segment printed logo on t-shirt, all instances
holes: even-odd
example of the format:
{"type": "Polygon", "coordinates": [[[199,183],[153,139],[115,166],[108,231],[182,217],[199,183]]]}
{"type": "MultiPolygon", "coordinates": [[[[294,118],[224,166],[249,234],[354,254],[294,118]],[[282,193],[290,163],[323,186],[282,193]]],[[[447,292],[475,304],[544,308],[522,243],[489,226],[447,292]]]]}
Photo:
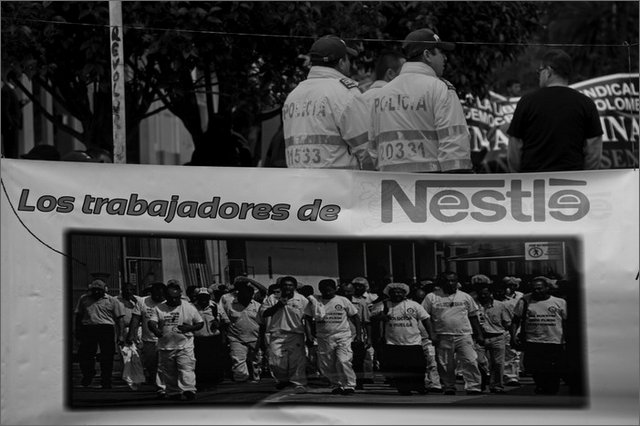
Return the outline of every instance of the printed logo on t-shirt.
{"type": "Polygon", "coordinates": [[[554,306],[549,306],[548,309],[549,312],[554,314],[558,312],[558,308],[554,306]]]}
{"type": "Polygon", "coordinates": [[[335,310],[341,311],[343,308],[343,306],[339,304],[336,304],[335,306],[335,310]]]}
{"type": "Polygon", "coordinates": [[[409,315],[413,315],[416,311],[412,308],[409,308],[408,307],[407,312],[409,315]]]}

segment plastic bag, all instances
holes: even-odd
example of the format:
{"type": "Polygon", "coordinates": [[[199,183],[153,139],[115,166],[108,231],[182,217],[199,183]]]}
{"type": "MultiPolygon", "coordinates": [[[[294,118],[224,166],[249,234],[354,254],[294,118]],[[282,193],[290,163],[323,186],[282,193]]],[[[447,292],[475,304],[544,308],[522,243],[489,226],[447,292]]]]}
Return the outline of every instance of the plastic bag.
{"type": "Polygon", "coordinates": [[[125,345],[120,348],[123,362],[123,367],[122,378],[132,390],[136,390],[140,384],[145,382],[145,377],[141,360],[135,345],[131,344],[132,345],[125,345]]]}

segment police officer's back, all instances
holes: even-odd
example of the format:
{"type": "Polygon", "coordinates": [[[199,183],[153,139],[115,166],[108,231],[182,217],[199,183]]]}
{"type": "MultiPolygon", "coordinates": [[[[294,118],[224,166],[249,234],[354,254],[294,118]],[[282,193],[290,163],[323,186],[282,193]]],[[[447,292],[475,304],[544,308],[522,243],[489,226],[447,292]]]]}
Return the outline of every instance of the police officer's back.
{"type": "Polygon", "coordinates": [[[346,77],[351,65],[349,56],[355,56],[358,52],[347,47],[344,41],[335,36],[326,36],[319,39],[313,44],[309,53],[312,66],[306,80],[300,83],[288,96],[283,107],[283,119],[287,167],[299,168],[372,169],[372,164],[367,152],[368,111],[356,82],[346,77]]]}
{"type": "Polygon", "coordinates": [[[472,168],[470,156],[470,138],[462,106],[452,85],[441,78],[446,62],[444,51],[453,49],[453,43],[441,42],[438,36],[428,29],[421,29],[411,33],[406,37],[403,46],[407,60],[397,77],[376,92],[371,106],[370,149],[371,156],[377,159],[379,169],[383,171],[410,172],[467,172],[472,168]]]}

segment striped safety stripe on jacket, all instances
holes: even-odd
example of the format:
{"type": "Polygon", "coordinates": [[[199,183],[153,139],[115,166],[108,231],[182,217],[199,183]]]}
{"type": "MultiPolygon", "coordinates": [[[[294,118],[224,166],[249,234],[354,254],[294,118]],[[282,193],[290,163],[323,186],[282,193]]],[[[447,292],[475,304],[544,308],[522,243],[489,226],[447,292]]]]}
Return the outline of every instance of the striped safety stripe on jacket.
{"type": "Polygon", "coordinates": [[[324,168],[349,169],[372,168],[368,152],[368,110],[357,85],[333,68],[313,65],[306,80],[300,83],[288,96],[283,107],[283,119],[287,166],[291,168],[324,168]]]}
{"type": "Polygon", "coordinates": [[[377,162],[379,170],[407,172],[436,172],[472,168],[470,153],[470,137],[462,106],[453,87],[437,77],[432,68],[422,62],[408,62],[403,65],[400,75],[383,87],[375,91],[370,106],[371,122],[369,131],[370,147],[370,154],[377,162]]]}

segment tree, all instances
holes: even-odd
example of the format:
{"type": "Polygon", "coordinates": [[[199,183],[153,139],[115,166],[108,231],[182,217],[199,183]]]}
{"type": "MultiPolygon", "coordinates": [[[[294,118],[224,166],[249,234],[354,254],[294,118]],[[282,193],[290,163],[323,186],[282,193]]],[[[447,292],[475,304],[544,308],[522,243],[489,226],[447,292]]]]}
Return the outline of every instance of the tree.
{"type": "MultiPolygon", "coordinates": [[[[39,111],[59,129],[75,137],[89,148],[96,147],[112,151],[110,72],[108,13],[108,4],[104,2],[1,2],[3,23],[2,40],[2,68],[13,68],[25,73],[32,80],[34,88],[39,88],[50,94],[54,101],[82,123],[82,130],[78,131],[62,121],[60,117],[53,114],[42,105],[34,89],[29,90],[17,80],[16,83],[39,111]]],[[[155,93],[155,87],[142,80],[128,78],[125,86],[127,133],[129,137],[136,131],[140,121],[146,117],[155,93]]]]}

